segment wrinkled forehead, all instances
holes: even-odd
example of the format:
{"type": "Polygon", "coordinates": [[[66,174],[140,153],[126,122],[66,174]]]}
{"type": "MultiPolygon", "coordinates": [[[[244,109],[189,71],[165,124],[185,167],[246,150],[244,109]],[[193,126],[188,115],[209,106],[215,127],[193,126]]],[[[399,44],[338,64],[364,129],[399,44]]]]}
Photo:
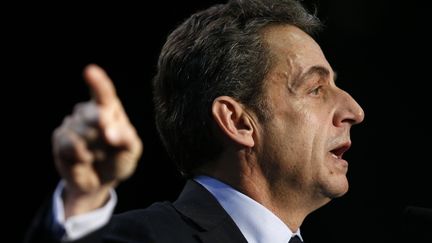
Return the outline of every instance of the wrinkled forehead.
{"type": "Polygon", "coordinates": [[[269,26],[263,29],[262,33],[264,40],[267,44],[272,56],[276,58],[276,61],[284,63],[285,62],[291,66],[297,67],[303,70],[305,70],[313,66],[322,66],[331,70],[330,65],[326,59],[320,47],[312,37],[297,27],[290,25],[272,25],[274,26],[269,26]]]}

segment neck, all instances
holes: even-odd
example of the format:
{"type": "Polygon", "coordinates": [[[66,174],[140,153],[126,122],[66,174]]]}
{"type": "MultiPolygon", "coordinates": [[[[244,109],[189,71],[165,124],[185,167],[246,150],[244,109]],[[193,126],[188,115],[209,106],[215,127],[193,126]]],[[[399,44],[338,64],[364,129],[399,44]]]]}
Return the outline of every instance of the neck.
{"type": "Polygon", "coordinates": [[[238,157],[227,156],[223,156],[218,160],[201,169],[198,173],[208,175],[217,179],[231,186],[261,204],[272,212],[284,222],[289,227],[292,232],[297,232],[307,215],[323,205],[327,202],[315,203],[316,199],[308,196],[307,194],[297,188],[292,188],[282,183],[273,183],[259,165],[254,157],[244,152],[239,152],[238,157]]]}

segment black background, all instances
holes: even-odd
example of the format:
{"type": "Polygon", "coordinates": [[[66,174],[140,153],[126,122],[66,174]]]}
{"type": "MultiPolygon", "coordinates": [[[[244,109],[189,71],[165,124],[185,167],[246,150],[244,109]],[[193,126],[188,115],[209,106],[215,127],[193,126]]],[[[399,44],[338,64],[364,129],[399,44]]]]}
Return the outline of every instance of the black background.
{"type": "MultiPolygon", "coordinates": [[[[157,55],[168,33],[193,12],[223,1],[188,0],[184,1],[163,1],[148,3],[83,4],[75,3],[29,5],[22,3],[4,8],[2,38],[2,70],[3,170],[3,185],[2,200],[12,241],[20,241],[35,212],[50,195],[58,180],[51,157],[51,133],[72,110],[75,103],[90,99],[81,75],[83,67],[89,63],[96,63],[105,68],[114,81],[127,112],[145,144],[145,152],[135,175],[118,187],[119,200],[117,212],[148,206],[151,202],[175,199],[184,183],[165,153],[156,134],[151,97],[150,81],[155,72],[157,55]]],[[[366,242],[369,234],[375,236],[374,242],[398,240],[403,231],[401,227],[403,209],[409,205],[431,208],[431,174],[428,169],[431,131],[430,123],[431,45],[430,8],[420,1],[329,0],[325,1],[304,1],[308,7],[317,6],[319,15],[326,25],[318,40],[328,59],[338,73],[339,86],[350,92],[366,111],[365,121],[352,129],[353,148],[345,155],[350,164],[349,174],[350,190],[347,195],[330,203],[309,216],[301,228],[306,242],[366,242]]]]}

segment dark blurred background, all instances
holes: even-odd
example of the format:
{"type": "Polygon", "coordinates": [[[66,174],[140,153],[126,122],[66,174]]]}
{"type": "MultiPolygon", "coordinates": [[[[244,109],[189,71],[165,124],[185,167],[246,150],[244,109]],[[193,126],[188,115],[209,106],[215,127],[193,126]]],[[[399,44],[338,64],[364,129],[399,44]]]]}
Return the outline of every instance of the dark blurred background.
{"type": "MultiPolygon", "coordinates": [[[[59,179],[54,167],[51,155],[51,133],[72,110],[75,103],[88,100],[89,94],[81,75],[83,67],[89,63],[96,63],[105,68],[114,81],[125,108],[145,144],[144,155],[134,176],[118,187],[119,200],[117,212],[144,207],[155,201],[175,199],[184,182],[162,148],[154,124],[150,80],[155,73],[157,57],[168,33],[193,12],[224,1],[187,0],[132,3],[123,2],[94,4],[69,2],[65,3],[33,4],[20,3],[3,7],[2,56],[2,90],[4,135],[3,148],[3,191],[2,196],[11,242],[21,241],[24,233],[36,211],[49,198],[59,179]]],[[[347,195],[334,201],[310,215],[301,228],[306,242],[383,242],[398,241],[405,232],[403,224],[403,210],[408,206],[432,208],[430,161],[430,103],[431,66],[430,9],[424,1],[318,0],[304,2],[311,10],[315,6],[326,27],[318,39],[328,59],[338,73],[338,85],[350,93],[364,108],[366,115],[364,123],[352,129],[353,146],[346,155],[349,164],[350,191],[347,195]]]]}

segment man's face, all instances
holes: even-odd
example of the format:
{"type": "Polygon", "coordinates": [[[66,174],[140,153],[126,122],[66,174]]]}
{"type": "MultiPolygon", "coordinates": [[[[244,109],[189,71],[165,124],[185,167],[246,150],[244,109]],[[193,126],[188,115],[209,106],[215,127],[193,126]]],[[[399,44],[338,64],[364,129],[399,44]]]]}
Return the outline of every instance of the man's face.
{"type": "Polygon", "coordinates": [[[263,32],[266,41],[270,48],[274,64],[265,81],[265,97],[271,110],[272,115],[270,119],[261,125],[262,144],[259,145],[261,151],[259,160],[276,194],[293,195],[320,200],[341,196],[348,190],[348,182],[346,177],[348,162],[342,159],[342,155],[351,146],[350,133],[351,126],[362,121],[364,117],[363,110],[350,95],[336,86],[334,81],[335,75],[318,44],[308,35],[296,27],[286,25],[269,27],[263,32]]]}

